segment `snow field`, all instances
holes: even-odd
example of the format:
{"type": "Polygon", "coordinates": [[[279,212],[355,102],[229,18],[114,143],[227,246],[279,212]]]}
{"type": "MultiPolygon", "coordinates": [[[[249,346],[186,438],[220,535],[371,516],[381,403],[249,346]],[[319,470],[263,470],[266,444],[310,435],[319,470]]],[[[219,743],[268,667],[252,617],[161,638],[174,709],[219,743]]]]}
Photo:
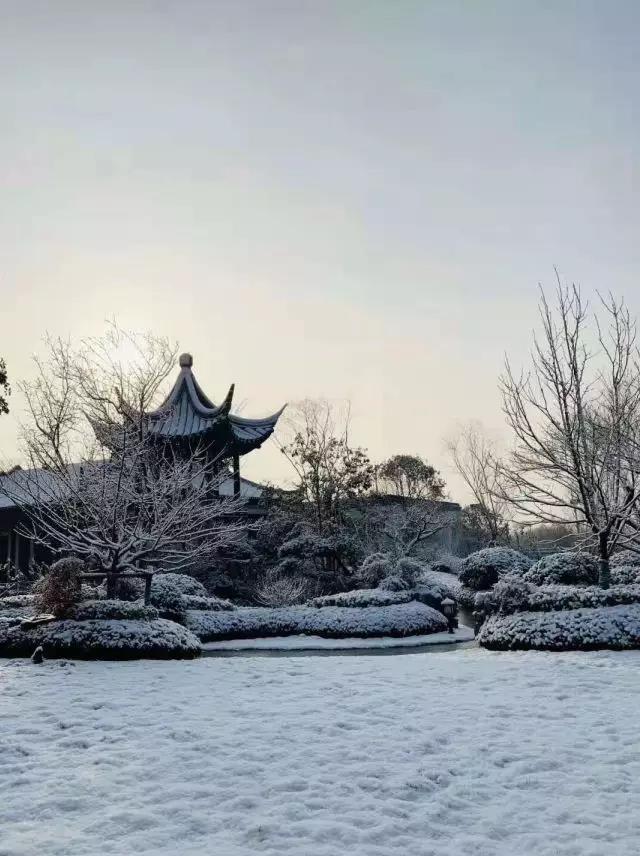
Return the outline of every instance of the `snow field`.
{"type": "Polygon", "coordinates": [[[213,658],[184,662],[84,662],[35,666],[26,661],[0,662],[0,789],[1,856],[265,856],[460,856],[636,856],[640,834],[640,746],[635,712],[640,704],[640,652],[494,654],[475,649],[442,654],[418,654],[399,657],[213,658]]]}

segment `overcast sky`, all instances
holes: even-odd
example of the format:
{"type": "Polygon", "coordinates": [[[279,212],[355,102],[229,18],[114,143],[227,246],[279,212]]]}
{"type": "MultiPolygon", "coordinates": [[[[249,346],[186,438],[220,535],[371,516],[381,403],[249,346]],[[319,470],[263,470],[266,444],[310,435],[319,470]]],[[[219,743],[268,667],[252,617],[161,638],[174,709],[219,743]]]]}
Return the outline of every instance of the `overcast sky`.
{"type": "MultiPolygon", "coordinates": [[[[245,415],[263,415],[304,396],[352,399],[354,439],[378,459],[400,451],[425,455],[448,476],[455,499],[463,497],[443,453],[443,438],[460,419],[477,418],[498,431],[502,424],[496,380],[505,350],[516,364],[525,361],[535,316],[537,282],[553,283],[553,265],[588,291],[613,289],[640,311],[638,40],[640,5],[636,2],[490,2],[242,0],[0,2],[0,351],[14,380],[24,375],[45,331],[76,337],[101,331],[104,319],[115,315],[124,326],[169,334],[194,354],[196,376],[209,396],[220,398],[233,380],[245,415]]],[[[287,468],[272,442],[246,460],[247,476],[281,479],[287,468]]],[[[0,418],[0,457],[15,457],[20,397],[14,394],[12,416],[0,418]]]]}

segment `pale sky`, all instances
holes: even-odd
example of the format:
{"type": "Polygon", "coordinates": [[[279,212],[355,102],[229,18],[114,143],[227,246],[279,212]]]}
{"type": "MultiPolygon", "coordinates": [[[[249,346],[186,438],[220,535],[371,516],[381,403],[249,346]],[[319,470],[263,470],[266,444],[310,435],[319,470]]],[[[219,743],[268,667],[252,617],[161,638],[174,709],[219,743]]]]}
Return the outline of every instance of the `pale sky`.
{"type": "MultiPolygon", "coordinates": [[[[354,442],[368,447],[374,460],[398,452],[421,453],[444,472],[454,498],[465,499],[443,452],[443,439],[459,420],[478,419],[497,432],[503,426],[496,383],[505,350],[517,365],[526,360],[540,281],[553,284],[553,265],[587,292],[612,289],[640,313],[640,179],[639,54],[640,3],[634,2],[516,2],[261,0],[144,2],[0,0],[0,350],[14,381],[30,373],[29,361],[45,331],[74,337],[101,331],[104,319],[115,316],[125,326],[169,335],[194,354],[194,370],[206,393],[219,400],[233,380],[246,416],[269,414],[286,401],[319,396],[352,400],[354,442]]],[[[289,473],[273,442],[245,459],[245,475],[279,480],[289,473]]],[[[15,458],[20,396],[14,393],[11,416],[0,417],[0,458],[15,458]]]]}

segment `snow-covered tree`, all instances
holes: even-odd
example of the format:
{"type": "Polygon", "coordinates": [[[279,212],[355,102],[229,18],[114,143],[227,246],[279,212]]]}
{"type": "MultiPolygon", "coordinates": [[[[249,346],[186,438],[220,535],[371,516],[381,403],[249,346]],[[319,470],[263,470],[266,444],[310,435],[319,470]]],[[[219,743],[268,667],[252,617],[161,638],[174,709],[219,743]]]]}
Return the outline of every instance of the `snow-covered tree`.
{"type": "Polygon", "coordinates": [[[5,414],[9,412],[9,408],[7,400],[10,394],[10,388],[6,366],[4,359],[0,358],[0,414],[5,414]]]}
{"type": "Polygon", "coordinates": [[[424,547],[435,540],[440,533],[452,526],[455,520],[455,513],[446,504],[429,500],[399,501],[381,501],[362,502],[350,517],[350,526],[365,553],[382,553],[390,556],[395,560],[405,557],[415,556],[424,547]]]}
{"type": "Polygon", "coordinates": [[[501,492],[499,481],[499,457],[496,443],[488,435],[479,422],[471,422],[461,427],[447,443],[449,453],[458,473],[472,493],[474,502],[465,509],[467,528],[475,532],[489,544],[495,544],[507,541],[509,535],[508,516],[508,505],[501,492]]]}
{"type": "Polygon", "coordinates": [[[543,333],[534,343],[531,371],[517,376],[508,362],[501,383],[504,410],[516,442],[510,458],[502,465],[500,494],[530,522],[561,523],[574,522],[584,547],[595,549],[600,559],[600,584],[605,587],[609,584],[609,558],[613,551],[624,547],[640,548],[638,511],[640,495],[640,364],[636,339],[636,326],[624,304],[612,297],[601,299],[602,318],[592,318],[577,286],[565,287],[558,281],[556,307],[551,306],[542,292],[540,311],[543,333]]]}
{"type": "Polygon", "coordinates": [[[117,574],[143,566],[160,567],[177,571],[190,569],[214,560],[220,550],[227,548],[242,535],[245,525],[238,516],[242,502],[236,498],[217,497],[217,480],[222,477],[209,472],[199,459],[179,455],[158,447],[147,438],[131,437],[106,458],[93,458],[52,471],[38,469],[21,471],[15,474],[7,491],[23,507],[28,519],[27,534],[56,554],[82,557],[91,568],[110,574],[117,574]]]}
{"type": "Polygon", "coordinates": [[[338,520],[346,502],[366,493],[372,485],[373,467],[364,449],[351,446],[349,438],[349,412],[341,415],[329,402],[305,400],[290,408],[291,412],[289,420],[293,435],[291,441],[281,446],[281,450],[291,464],[296,474],[295,488],[313,519],[317,532],[321,534],[338,520]]]}
{"type": "Polygon", "coordinates": [[[435,468],[420,456],[405,454],[397,454],[375,467],[375,492],[383,494],[390,494],[409,499],[425,499],[438,500],[444,498],[445,482],[435,468]]]}
{"type": "Polygon", "coordinates": [[[206,463],[202,448],[177,449],[161,444],[146,430],[145,412],[151,408],[175,360],[175,349],[168,341],[149,334],[140,337],[123,333],[113,325],[103,339],[87,339],[76,349],[61,340],[48,340],[48,357],[37,361],[36,379],[24,387],[31,419],[23,426],[23,443],[34,468],[18,472],[2,486],[27,515],[27,534],[56,554],[79,556],[91,567],[109,574],[110,593],[116,590],[115,575],[140,566],[157,566],[174,570],[187,570],[212,561],[220,550],[230,547],[246,528],[238,514],[242,504],[240,497],[218,497],[218,487],[225,474],[217,471],[216,462],[206,463]]]}

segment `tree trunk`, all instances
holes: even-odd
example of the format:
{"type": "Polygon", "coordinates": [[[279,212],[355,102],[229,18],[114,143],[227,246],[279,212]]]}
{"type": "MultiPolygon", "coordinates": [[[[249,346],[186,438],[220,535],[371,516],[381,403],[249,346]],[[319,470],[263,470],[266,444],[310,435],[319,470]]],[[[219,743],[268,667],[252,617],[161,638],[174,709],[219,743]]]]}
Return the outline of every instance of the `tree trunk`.
{"type": "Polygon", "coordinates": [[[600,532],[598,537],[599,549],[599,585],[604,589],[609,588],[610,582],[610,568],[609,559],[608,536],[608,532],[600,532]]]}
{"type": "Polygon", "coordinates": [[[109,599],[115,599],[117,592],[117,574],[110,572],[107,575],[107,587],[106,585],[107,597],[109,599]]]}

